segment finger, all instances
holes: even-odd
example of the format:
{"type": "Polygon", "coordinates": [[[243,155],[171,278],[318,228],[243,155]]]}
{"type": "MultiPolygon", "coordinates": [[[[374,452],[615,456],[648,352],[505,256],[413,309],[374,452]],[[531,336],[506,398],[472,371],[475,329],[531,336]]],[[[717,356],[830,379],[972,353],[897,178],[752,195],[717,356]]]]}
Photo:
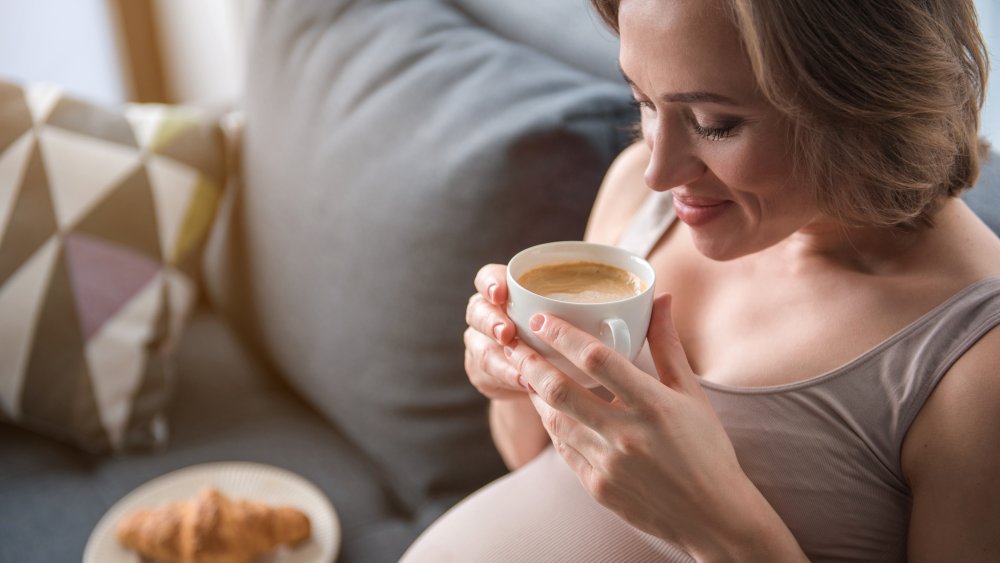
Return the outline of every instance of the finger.
{"type": "Polygon", "coordinates": [[[492,304],[477,292],[470,298],[466,312],[466,320],[467,324],[482,333],[491,337],[499,344],[505,344],[511,341],[516,334],[516,328],[513,322],[502,308],[492,304]]]}
{"type": "MultiPolygon", "coordinates": [[[[581,480],[588,479],[593,469],[592,463],[575,445],[575,441],[571,439],[565,439],[552,429],[549,424],[544,424],[549,412],[557,412],[536,394],[531,394],[530,400],[543,421],[543,426],[548,434],[555,449],[566,462],[569,467],[579,476],[581,480]]],[[[577,424],[577,426],[593,434],[592,430],[577,424]]]]}
{"type": "Polygon", "coordinates": [[[573,418],[569,415],[554,408],[546,403],[539,395],[532,393],[529,397],[545,428],[553,442],[566,444],[585,459],[589,460],[589,456],[606,449],[604,440],[596,431],[573,418]]]}
{"type": "Polygon", "coordinates": [[[499,264],[488,264],[480,269],[475,278],[474,284],[478,292],[489,301],[495,305],[501,305],[505,303],[507,298],[506,273],[506,266],[499,264]]]}
{"type": "Polygon", "coordinates": [[[466,330],[465,339],[466,347],[465,368],[471,383],[486,396],[497,399],[523,397],[527,390],[526,384],[522,384],[523,379],[507,359],[499,346],[486,336],[471,328],[466,330]]]}
{"type": "Polygon", "coordinates": [[[511,364],[524,378],[532,390],[549,406],[568,415],[599,432],[607,424],[614,407],[599,398],[590,391],[575,382],[568,376],[557,369],[535,351],[520,341],[516,340],[504,348],[504,352],[511,364]]]}
{"type": "Polygon", "coordinates": [[[531,330],[543,341],[627,404],[638,404],[648,391],[648,385],[653,379],[636,368],[625,358],[588,333],[555,316],[548,314],[536,314],[529,321],[531,330]]]}
{"type": "Polygon", "coordinates": [[[568,465],[577,475],[583,485],[589,481],[594,470],[592,465],[588,459],[571,445],[560,441],[553,442],[554,447],[568,465]]]}
{"type": "Polygon", "coordinates": [[[672,296],[668,294],[662,294],[655,298],[647,337],[653,361],[660,379],[664,384],[678,391],[690,392],[694,391],[701,392],[701,387],[688,361],[687,357],[673,322],[671,312],[672,296]]]}

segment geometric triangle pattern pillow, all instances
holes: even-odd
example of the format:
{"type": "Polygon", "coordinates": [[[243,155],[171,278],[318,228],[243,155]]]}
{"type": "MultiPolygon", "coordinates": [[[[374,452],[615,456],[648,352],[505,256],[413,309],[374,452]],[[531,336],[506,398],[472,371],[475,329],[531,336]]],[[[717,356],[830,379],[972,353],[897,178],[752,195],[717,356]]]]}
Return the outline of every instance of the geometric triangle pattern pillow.
{"type": "Polygon", "coordinates": [[[44,85],[25,87],[0,81],[0,422],[19,425],[95,453],[162,444],[168,435],[163,413],[171,391],[170,356],[196,300],[200,258],[226,180],[225,139],[217,123],[188,107],[133,103],[114,110],[65,96],[56,88],[44,85]]]}

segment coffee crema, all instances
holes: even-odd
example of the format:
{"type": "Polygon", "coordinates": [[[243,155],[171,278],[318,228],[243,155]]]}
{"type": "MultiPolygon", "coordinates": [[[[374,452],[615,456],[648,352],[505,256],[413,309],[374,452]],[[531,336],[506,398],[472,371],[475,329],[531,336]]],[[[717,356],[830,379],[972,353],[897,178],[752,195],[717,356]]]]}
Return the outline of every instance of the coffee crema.
{"type": "Polygon", "coordinates": [[[555,300],[574,303],[604,303],[622,300],[638,295],[645,289],[645,285],[636,275],[617,267],[602,263],[586,261],[576,261],[542,265],[531,269],[516,279],[518,283],[529,291],[555,300]]]}

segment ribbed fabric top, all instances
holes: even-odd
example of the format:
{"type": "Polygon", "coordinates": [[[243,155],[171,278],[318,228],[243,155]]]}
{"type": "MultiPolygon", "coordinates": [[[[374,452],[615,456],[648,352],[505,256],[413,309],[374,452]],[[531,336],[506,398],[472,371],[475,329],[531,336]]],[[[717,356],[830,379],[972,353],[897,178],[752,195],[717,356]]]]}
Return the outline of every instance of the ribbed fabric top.
{"type": "MultiPolygon", "coordinates": [[[[783,518],[812,561],[905,561],[911,494],[901,469],[902,442],[916,415],[946,371],[977,340],[1000,323],[1000,278],[989,278],[970,285],[889,338],[843,366],[800,382],[778,386],[747,388],[701,382],[735,446],[742,468],[783,518]]],[[[646,256],[674,219],[670,193],[651,193],[620,241],[622,246],[646,256]]],[[[655,374],[647,349],[635,364],[655,374]]]]}
{"type": "MultiPolygon", "coordinates": [[[[905,561],[912,496],[901,469],[902,442],[917,413],[953,363],[989,330],[1000,324],[1000,277],[991,277],[970,285],[883,342],[843,366],[801,382],[769,387],[733,387],[701,382],[733,443],[742,468],[783,519],[812,561],[905,561]]],[[[551,447],[533,462],[468,498],[431,527],[409,552],[407,561],[561,561],[569,562],[691,561],[689,556],[675,546],[633,529],[590,498],[551,447]]],[[[621,246],[646,256],[674,220],[669,193],[650,195],[619,242],[621,246]]],[[[636,366],[655,374],[648,348],[639,355],[636,366]]]]}

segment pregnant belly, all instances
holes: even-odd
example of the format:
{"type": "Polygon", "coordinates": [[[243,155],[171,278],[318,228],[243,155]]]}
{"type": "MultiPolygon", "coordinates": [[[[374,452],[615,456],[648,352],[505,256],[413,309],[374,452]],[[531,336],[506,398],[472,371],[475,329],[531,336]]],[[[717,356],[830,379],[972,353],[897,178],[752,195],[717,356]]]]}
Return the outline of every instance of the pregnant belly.
{"type": "Polygon", "coordinates": [[[638,561],[645,562],[694,562],[685,552],[673,545],[633,528],[590,497],[557,453],[549,448],[529,464],[481,489],[452,508],[426,530],[403,556],[400,563],[497,562],[555,562],[594,563],[638,561]]]}

